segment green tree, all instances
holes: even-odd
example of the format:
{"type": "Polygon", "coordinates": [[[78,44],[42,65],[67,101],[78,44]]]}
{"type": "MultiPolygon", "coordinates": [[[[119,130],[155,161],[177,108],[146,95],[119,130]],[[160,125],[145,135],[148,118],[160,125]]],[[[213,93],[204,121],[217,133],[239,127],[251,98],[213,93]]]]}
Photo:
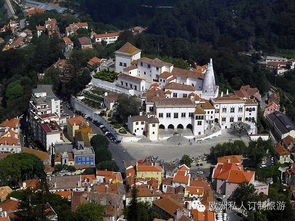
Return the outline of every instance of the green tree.
{"type": "Polygon", "coordinates": [[[110,160],[112,161],[105,161],[99,162],[96,166],[97,169],[102,170],[115,171],[119,171],[119,169],[115,162],[116,161],[110,160]]]}
{"type": "Polygon", "coordinates": [[[239,186],[233,193],[231,197],[232,200],[236,202],[237,205],[241,206],[243,204],[247,208],[248,203],[250,202],[254,202],[258,201],[259,197],[256,193],[255,187],[251,184],[245,183],[243,183],[239,185],[239,186]]]}
{"type": "Polygon", "coordinates": [[[109,142],[107,138],[105,136],[101,135],[96,135],[92,137],[91,141],[91,145],[96,148],[108,148],[109,142]]]}
{"type": "Polygon", "coordinates": [[[103,220],[103,216],[104,207],[96,203],[84,203],[78,207],[75,213],[75,214],[80,221],[94,221],[103,220]]]}
{"type": "Polygon", "coordinates": [[[25,153],[19,153],[17,154],[12,154],[8,156],[2,160],[0,160],[0,184],[3,185],[9,185],[13,186],[17,184],[21,181],[24,180],[33,178],[37,177],[41,178],[45,177],[44,168],[43,162],[40,159],[33,155],[25,153]]]}
{"type": "Polygon", "coordinates": [[[9,84],[8,85],[6,89],[6,94],[5,94],[8,101],[16,99],[20,97],[23,93],[23,86],[21,85],[21,81],[19,80],[15,81],[14,81],[9,84]]]}
{"type": "Polygon", "coordinates": [[[128,117],[131,116],[138,115],[140,110],[141,101],[135,96],[129,96],[124,94],[124,95],[119,96],[117,104],[117,112],[119,113],[119,117],[121,122],[127,122],[128,117]]]}
{"type": "Polygon", "coordinates": [[[180,161],[180,165],[184,164],[189,167],[191,167],[191,163],[194,161],[187,155],[183,155],[180,161]]]}

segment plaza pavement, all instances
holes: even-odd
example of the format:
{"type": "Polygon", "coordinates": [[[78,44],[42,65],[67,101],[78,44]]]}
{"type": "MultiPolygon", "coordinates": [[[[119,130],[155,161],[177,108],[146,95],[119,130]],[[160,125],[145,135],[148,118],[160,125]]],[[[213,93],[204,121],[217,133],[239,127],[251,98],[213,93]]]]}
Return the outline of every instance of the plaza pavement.
{"type": "Polygon", "coordinates": [[[155,143],[155,142],[142,143],[138,142],[128,143],[122,143],[121,145],[124,150],[134,159],[138,160],[143,159],[148,156],[159,156],[157,158],[165,161],[169,161],[181,158],[185,153],[191,157],[195,157],[199,156],[203,154],[209,154],[211,147],[216,145],[220,143],[228,142],[236,140],[243,140],[247,145],[250,139],[246,136],[241,137],[234,136],[225,131],[224,130],[222,135],[214,138],[200,142],[192,142],[191,146],[188,142],[180,143],[179,142],[169,143],[167,141],[163,141],[155,143]]]}

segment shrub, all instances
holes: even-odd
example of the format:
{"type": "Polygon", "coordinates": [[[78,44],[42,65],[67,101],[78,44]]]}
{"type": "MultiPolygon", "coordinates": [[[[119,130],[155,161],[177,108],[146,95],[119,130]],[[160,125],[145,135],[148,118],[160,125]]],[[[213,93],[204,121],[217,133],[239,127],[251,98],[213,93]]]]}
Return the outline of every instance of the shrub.
{"type": "Polygon", "coordinates": [[[127,132],[125,128],[120,128],[119,131],[119,133],[123,134],[127,134],[127,132]]]}

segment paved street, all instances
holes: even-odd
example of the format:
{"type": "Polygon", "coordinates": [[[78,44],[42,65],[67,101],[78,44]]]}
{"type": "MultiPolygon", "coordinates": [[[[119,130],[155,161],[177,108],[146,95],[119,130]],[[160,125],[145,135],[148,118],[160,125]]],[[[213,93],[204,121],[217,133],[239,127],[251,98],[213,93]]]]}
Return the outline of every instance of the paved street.
{"type": "MultiPolygon", "coordinates": [[[[126,152],[124,148],[122,148],[121,144],[117,144],[110,142],[109,149],[111,151],[113,160],[115,161],[119,168],[121,172],[125,171],[125,167],[123,162],[124,160],[127,161],[133,160],[133,158],[126,152]]],[[[91,122],[89,122],[90,125],[93,129],[96,134],[100,134],[103,135],[103,134],[99,127],[98,127],[91,122]]],[[[75,114],[64,105],[63,110],[64,108],[64,113],[68,114],[68,115],[72,116],[75,114]]]]}

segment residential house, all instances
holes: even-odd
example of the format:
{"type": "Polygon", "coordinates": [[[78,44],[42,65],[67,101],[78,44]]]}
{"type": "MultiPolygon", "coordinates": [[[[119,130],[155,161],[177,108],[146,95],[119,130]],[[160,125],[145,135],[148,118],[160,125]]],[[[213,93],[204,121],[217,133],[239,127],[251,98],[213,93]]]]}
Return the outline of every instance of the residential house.
{"type": "Polygon", "coordinates": [[[20,121],[18,118],[14,118],[12,119],[8,119],[1,123],[0,126],[0,152],[3,153],[18,153],[22,150],[19,138],[20,128],[20,121]]]}
{"type": "Polygon", "coordinates": [[[74,166],[75,164],[74,157],[73,153],[69,152],[65,152],[61,153],[56,153],[54,159],[54,166],[59,165],[74,166]]]}
{"type": "Polygon", "coordinates": [[[66,28],[66,36],[69,37],[71,35],[77,34],[77,32],[79,29],[83,29],[88,30],[88,23],[84,22],[80,22],[71,24],[67,27],[66,28]]]}
{"type": "Polygon", "coordinates": [[[118,39],[120,34],[119,32],[113,32],[111,33],[98,34],[94,33],[91,34],[91,38],[93,39],[95,43],[100,43],[104,42],[108,45],[109,44],[115,43],[118,39]]]}
{"type": "Polygon", "coordinates": [[[91,49],[93,48],[90,38],[86,37],[80,37],[82,38],[78,38],[79,45],[81,49],[91,49]]]}
{"type": "Polygon", "coordinates": [[[255,181],[255,171],[245,170],[244,169],[239,157],[232,156],[218,159],[218,162],[213,170],[212,177],[212,181],[215,191],[219,194],[224,195],[226,199],[232,195],[232,194],[241,183],[248,183],[253,184],[255,189],[258,194],[261,192],[267,195],[268,193],[268,185],[255,181]],[[239,163],[232,163],[237,162],[239,163]]]}
{"type": "Polygon", "coordinates": [[[67,134],[69,138],[69,139],[73,141],[75,136],[76,131],[77,131],[84,125],[88,125],[87,121],[81,116],[77,115],[77,116],[72,117],[68,119],[67,120],[67,134]]]}
{"type": "Polygon", "coordinates": [[[270,102],[272,103],[267,104],[264,111],[264,117],[266,117],[266,116],[275,112],[281,111],[280,110],[280,105],[274,102],[270,102]]]}
{"type": "MultiPolygon", "coordinates": [[[[136,195],[138,202],[140,202],[152,204],[153,202],[154,201],[160,199],[160,195],[161,195],[160,191],[154,191],[147,188],[149,187],[143,186],[144,187],[138,186],[136,186],[137,191],[137,195],[136,195]]],[[[130,190],[130,191],[126,193],[126,205],[130,205],[129,204],[132,200],[133,196],[132,195],[132,190],[130,190]]]]}
{"type": "Polygon", "coordinates": [[[175,173],[173,177],[172,186],[175,188],[181,186],[184,188],[185,188],[190,185],[191,178],[190,169],[190,168],[185,165],[180,165],[182,166],[179,166],[175,173]]]}
{"type": "Polygon", "coordinates": [[[71,40],[70,38],[66,37],[63,38],[63,39],[65,46],[65,50],[66,52],[70,51],[74,48],[74,44],[71,40]]]}
{"type": "Polygon", "coordinates": [[[184,208],[183,204],[180,203],[174,199],[169,197],[163,197],[163,198],[153,201],[153,208],[155,211],[156,212],[161,215],[162,218],[167,219],[171,218],[174,219],[176,218],[177,212],[179,210],[183,210],[184,208]]]}
{"type": "Polygon", "coordinates": [[[106,61],[106,59],[101,58],[103,59],[101,59],[97,57],[95,57],[91,58],[87,63],[87,66],[92,70],[97,70],[100,66],[100,65],[106,61]]]}
{"type": "Polygon", "coordinates": [[[39,37],[43,34],[41,33],[44,33],[45,29],[45,26],[39,26],[41,25],[37,26],[36,25],[37,37],[39,37]]]}
{"type": "Polygon", "coordinates": [[[131,133],[136,135],[137,136],[142,136],[144,135],[149,139],[153,141],[158,140],[159,138],[159,121],[157,118],[153,117],[147,118],[149,117],[143,116],[132,116],[128,117],[128,128],[131,133]]]}
{"type": "Polygon", "coordinates": [[[105,170],[97,170],[96,173],[96,181],[97,179],[99,183],[107,183],[112,184],[110,183],[117,184],[115,183],[123,184],[123,180],[122,176],[120,172],[109,171],[105,170]]]}
{"type": "Polygon", "coordinates": [[[60,36],[60,32],[59,28],[57,24],[57,20],[54,18],[48,18],[45,22],[45,28],[47,29],[48,35],[49,37],[56,36],[60,36]]]}
{"type": "Polygon", "coordinates": [[[281,164],[288,163],[293,163],[293,160],[291,158],[291,153],[284,147],[280,144],[277,144],[275,147],[275,151],[277,155],[279,163],[281,164]]]}

